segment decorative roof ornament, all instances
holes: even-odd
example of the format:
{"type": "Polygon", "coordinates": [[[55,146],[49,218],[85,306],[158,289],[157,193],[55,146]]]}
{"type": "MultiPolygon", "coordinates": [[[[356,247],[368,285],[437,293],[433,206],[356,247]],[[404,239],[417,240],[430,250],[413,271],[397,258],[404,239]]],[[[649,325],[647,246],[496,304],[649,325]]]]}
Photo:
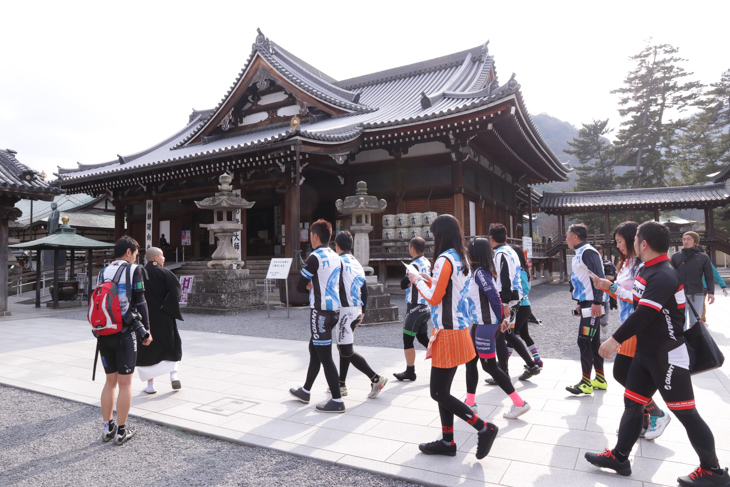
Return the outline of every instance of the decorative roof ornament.
{"type": "Polygon", "coordinates": [[[340,153],[342,154],[337,154],[331,155],[332,159],[339,165],[343,164],[347,161],[349,157],[349,153],[340,153]]]}
{"type": "Polygon", "coordinates": [[[480,62],[484,63],[487,59],[489,50],[488,49],[489,41],[488,39],[484,45],[483,45],[481,54],[480,58],[480,62]]]}
{"type": "Polygon", "coordinates": [[[271,51],[270,41],[262,32],[260,28],[257,29],[258,34],[253,45],[253,49],[264,49],[268,51],[271,51]]]}
{"type": "Polygon", "coordinates": [[[290,121],[290,125],[291,131],[295,131],[301,125],[301,121],[299,117],[295,114],[290,121]]]}

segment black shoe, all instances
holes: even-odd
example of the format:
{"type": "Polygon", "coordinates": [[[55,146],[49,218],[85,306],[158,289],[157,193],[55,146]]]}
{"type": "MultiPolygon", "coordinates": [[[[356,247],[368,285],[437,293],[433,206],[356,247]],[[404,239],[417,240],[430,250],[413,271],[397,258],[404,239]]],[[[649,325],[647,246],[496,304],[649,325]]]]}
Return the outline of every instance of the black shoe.
{"type": "Polygon", "coordinates": [[[485,423],[487,431],[477,434],[477,445],[476,458],[480,460],[486,457],[489,453],[499,430],[499,429],[496,425],[489,423],[485,423]]]}
{"type": "Polygon", "coordinates": [[[308,404],[310,401],[310,393],[305,392],[301,387],[297,389],[291,388],[289,390],[290,395],[291,395],[303,403],[308,404]]]}
{"type": "Polygon", "coordinates": [[[697,486],[701,487],[724,486],[730,486],[730,476],[728,473],[728,467],[719,472],[715,472],[711,470],[706,470],[698,466],[693,472],[686,476],[677,477],[677,480],[681,486],[697,486]]]}
{"type": "Polygon", "coordinates": [[[419,444],[419,450],[425,454],[430,455],[435,455],[456,456],[457,448],[454,442],[449,446],[445,445],[441,438],[433,442],[419,444]]]}
{"type": "Polygon", "coordinates": [[[407,369],[406,371],[399,373],[393,373],[393,375],[398,381],[402,381],[406,380],[411,381],[415,381],[417,376],[415,372],[409,372],[407,369]]]}
{"type": "Polygon", "coordinates": [[[604,453],[597,454],[588,452],[585,455],[586,460],[593,465],[598,467],[611,469],[620,475],[625,476],[631,475],[631,469],[630,462],[628,459],[622,462],[617,459],[610,449],[605,449],[604,453]]]}
{"type": "Polygon", "coordinates": [[[316,410],[320,412],[329,413],[345,413],[345,404],[341,401],[335,401],[331,399],[324,403],[316,405],[316,410]]]}
{"type": "Polygon", "coordinates": [[[173,380],[172,379],[171,384],[173,390],[177,390],[181,389],[181,381],[179,380],[173,380]]]}
{"type": "Polygon", "coordinates": [[[541,371],[540,366],[536,364],[531,367],[529,367],[526,365],[524,366],[525,370],[519,378],[520,381],[528,380],[532,377],[538,375],[541,371]]]}

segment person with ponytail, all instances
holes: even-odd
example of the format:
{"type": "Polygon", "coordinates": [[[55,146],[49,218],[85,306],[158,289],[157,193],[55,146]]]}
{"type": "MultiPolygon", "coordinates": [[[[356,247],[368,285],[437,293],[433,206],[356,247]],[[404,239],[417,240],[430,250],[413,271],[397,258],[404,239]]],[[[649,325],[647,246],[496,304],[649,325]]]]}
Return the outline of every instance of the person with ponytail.
{"type": "Polygon", "coordinates": [[[431,307],[431,314],[434,327],[428,346],[427,355],[432,361],[430,384],[431,397],[437,402],[442,426],[442,437],[433,442],[420,444],[419,448],[424,454],[456,456],[457,448],[454,439],[454,415],[465,421],[477,431],[476,458],[481,459],[487,456],[497,435],[498,427],[479,418],[471,408],[451,394],[451,386],[458,366],[471,361],[476,355],[469,331],[469,315],[467,297],[469,289],[470,267],[466,257],[461,226],[452,215],[441,215],[432,222],[430,229],[434,239],[434,263],[431,276],[409,270],[409,278],[431,307]]]}

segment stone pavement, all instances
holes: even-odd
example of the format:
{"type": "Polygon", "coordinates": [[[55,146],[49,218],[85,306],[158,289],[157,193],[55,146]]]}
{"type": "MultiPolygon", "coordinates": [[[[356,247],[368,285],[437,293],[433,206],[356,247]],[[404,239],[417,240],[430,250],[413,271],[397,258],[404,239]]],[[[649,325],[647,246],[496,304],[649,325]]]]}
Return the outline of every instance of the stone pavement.
{"type": "MultiPolygon", "coordinates": [[[[302,385],[308,362],[307,343],[298,341],[183,331],[184,355],[179,376],[184,388],[174,393],[166,381],[156,380],[158,393],[151,396],[141,392],[145,384],[136,380],[131,415],[161,424],[235,442],[274,449],[423,484],[446,485],[560,486],[573,485],[639,486],[676,485],[676,477],[691,472],[699,463],[676,417],[658,441],[640,440],[632,455],[633,476],[624,477],[592,467],[583,458],[583,453],[613,446],[623,405],[622,389],[611,379],[608,392],[595,393],[592,397],[573,397],[563,387],[576,381],[580,374],[578,361],[546,359],[545,370],[530,383],[515,381],[518,392],[532,405],[532,410],[516,421],[501,418],[510,402],[498,388],[480,384],[476,395],[480,415],[499,425],[501,431],[488,458],[478,462],[474,456],[476,440],[473,430],[457,418],[454,433],[459,452],[455,458],[424,456],[416,446],[441,436],[437,405],[430,399],[428,385],[429,365],[419,351],[417,362],[418,382],[398,383],[391,374],[404,368],[401,349],[357,347],[377,372],[392,379],[377,399],[366,399],[370,382],[351,367],[344,415],[317,414],[313,405],[328,398],[323,374],[317,379],[309,406],[290,398],[288,388],[302,385]]],[[[96,383],[90,380],[95,344],[85,322],[29,315],[0,320],[0,383],[98,406],[105,375],[99,364],[96,383]]],[[[730,364],[721,369],[694,377],[698,409],[714,431],[721,465],[730,465],[730,423],[726,419],[730,402],[730,364]]],[[[719,295],[717,303],[709,307],[710,329],[730,358],[730,327],[726,325],[730,310],[730,300],[719,295]]],[[[458,397],[465,398],[465,375],[462,367],[457,374],[452,393],[458,397]]],[[[141,436],[145,427],[137,422],[141,436]]],[[[608,361],[606,375],[612,377],[608,361]]]]}

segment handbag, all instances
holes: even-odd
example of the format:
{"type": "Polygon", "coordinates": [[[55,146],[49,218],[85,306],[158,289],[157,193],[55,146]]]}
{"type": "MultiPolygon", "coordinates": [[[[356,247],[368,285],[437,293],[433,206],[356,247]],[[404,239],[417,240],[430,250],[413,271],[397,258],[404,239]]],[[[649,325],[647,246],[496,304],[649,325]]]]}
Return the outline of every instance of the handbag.
{"type": "Polygon", "coordinates": [[[690,307],[696,319],[695,323],[683,333],[690,356],[690,373],[693,375],[718,368],[722,367],[724,360],[724,356],[704,324],[701,320],[691,301],[687,299],[687,303],[690,307]]]}

